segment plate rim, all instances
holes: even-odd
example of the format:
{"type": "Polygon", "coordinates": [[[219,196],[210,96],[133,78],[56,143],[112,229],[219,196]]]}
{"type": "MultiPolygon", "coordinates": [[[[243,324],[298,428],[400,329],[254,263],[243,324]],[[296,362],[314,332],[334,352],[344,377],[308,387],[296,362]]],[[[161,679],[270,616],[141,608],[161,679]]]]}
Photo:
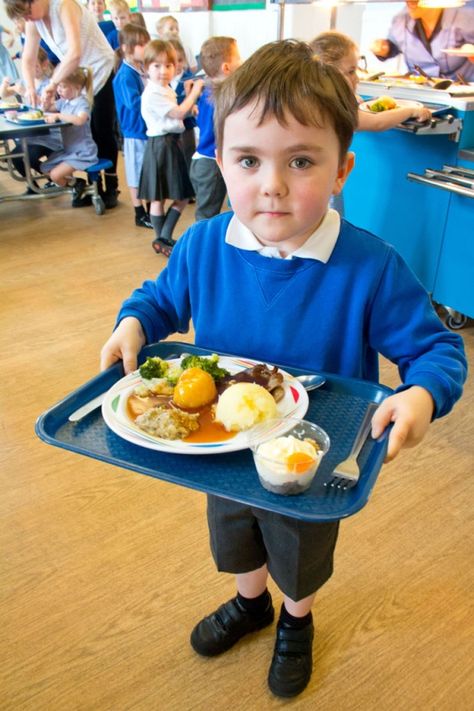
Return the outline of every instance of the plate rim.
{"type": "MultiPolygon", "coordinates": [[[[137,377],[137,370],[119,379],[107,392],[101,407],[102,416],[106,424],[115,434],[132,443],[152,450],[171,454],[202,455],[226,453],[244,450],[248,448],[248,431],[242,432],[232,439],[213,443],[184,443],[180,440],[166,440],[158,438],[154,438],[150,435],[129,429],[111,414],[113,409],[110,403],[120,392],[132,386],[133,379],[137,377]],[[238,435],[244,435],[243,439],[237,439],[238,435]]],[[[284,378],[294,384],[299,394],[299,401],[296,405],[294,412],[287,414],[288,418],[293,417],[304,418],[309,406],[309,399],[308,394],[303,385],[292,375],[285,370],[277,366],[284,378]]],[[[264,363],[269,367],[274,367],[269,363],[244,357],[223,355],[219,357],[219,363],[231,360],[238,363],[241,367],[237,372],[253,365],[264,363]]],[[[170,359],[169,363],[179,363],[182,359],[182,355],[178,358],[170,359]]]]}

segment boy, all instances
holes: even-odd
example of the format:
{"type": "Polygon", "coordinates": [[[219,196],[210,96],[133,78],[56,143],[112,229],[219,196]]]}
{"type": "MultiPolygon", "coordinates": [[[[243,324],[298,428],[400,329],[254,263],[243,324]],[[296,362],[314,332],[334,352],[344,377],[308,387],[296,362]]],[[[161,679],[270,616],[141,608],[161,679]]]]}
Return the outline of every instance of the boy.
{"type": "MultiPolygon", "coordinates": [[[[184,49],[180,41],[176,39],[168,40],[175,50],[177,58],[176,71],[176,75],[170,83],[171,88],[176,92],[178,105],[181,104],[186,97],[186,87],[188,82],[192,81],[193,75],[187,68],[186,58],[184,49]]],[[[180,137],[182,150],[185,157],[187,167],[189,172],[191,161],[196,149],[195,136],[194,129],[197,125],[195,117],[197,113],[197,108],[195,105],[190,115],[184,118],[184,131],[180,137]]]]}
{"type": "Polygon", "coordinates": [[[132,22],[132,17],[128,3],[124,0],[110,0],[109,5],[109,9],[114,28],[114,29],[107,33],[106,37],[113,50],[117,50],[120,45],[119,32],[128,24],[132,22]]]}
{"type": "Polygon", "coordinates": [[[113,81],[113,87],[117,116],[121,132],[124,138],[124,157],[126,177],[135,214],[135,226],[153,229],[147,212],[138,196],[138,187],[145,149],[147,141],[146,125],[141,115],[141,96],[144,90],[143,57],[145,46],[150,39],[147,30],[137,25],[129,23],[120,31],[120,41],[121,49],[124,59],[113,81]]]}
{"type": "Polygon", "coordinates": [[[216,36],[208,39],[202,46],[200,56],[201,64],[209,80],[198,102],[197,124],[199,129],[199,140],[196,152],[193,157],[190,168],[190,176],[196,196],[196,210],[195,217],[196,221],[212,217],[219,214],[227,191],[225,183],[216,161],[216,151],[213,121],[214,117],[213,94],[214,87],[233,72],[241,63],[240,56],[236,40],[230,37],[216,36]]]}
{"type": "MultiPolygon", "coordinates": [[[[460,336],[444,329],[422,287],[390,245],[340,219],[336,212],[326,208],[331,194],[339,193],[351,168],[354,156],[347,153],[357,122],[357,104],[350,87],[338,70],[312,59],[311,49],[304,43],[285,41],[263,46],[218,88],[216,95],[216,128],[217,156],[235,213],[226,213],[196,224],[179,240],[168,264],[155,283],[147,282],[122,305],[116,330],[102,350],[102,368],[122,358],[127,373],[136,367],[136,354],[146,342],[159,341],[173,332],[186,332],[192,315],[197,345],[289,366],[325,371],[378,382],[378,351],[398,364],[404,384],[380,405],[372,420],[372,436],[376,438],[392,423],[386,461],[392,460],[403,446],[414,446],[422,439],[432,419],[446,414],[460,395],[467,368],[460,336]]],[[[311,678],[313,627],[311,609],[315,594],[331,575],[338,522],[307,523],[209,495],[208,518],[212,553],[219,570],[236,574],[237,595],[195,626],[190,644],[201,655],[212,656],[225,652],[245,635],[273,623],[274,611],[266,583],[269,573],[284,595],[268,681],[272,693],[287,698],[301,693],[311,678]]]]}
{"type": "Polygon", "coordinates": [[[176,18],[170,15],[160,17],[156,24],[157,37],[165,41],[169,41],[173,39],[180,41],[185,52],[187,69],[194,74],[197,70],[197,65],[191,49],[185,45],[180,36],[179,24],[176,18]]]}

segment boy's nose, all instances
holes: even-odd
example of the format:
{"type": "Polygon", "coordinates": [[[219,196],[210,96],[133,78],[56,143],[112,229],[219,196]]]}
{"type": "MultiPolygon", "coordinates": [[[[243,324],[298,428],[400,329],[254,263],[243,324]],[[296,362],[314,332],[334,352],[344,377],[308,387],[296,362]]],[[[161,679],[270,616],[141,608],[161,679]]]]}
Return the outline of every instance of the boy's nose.
{"type": "Polygon", "coordinates": [[[262,176],[262,192],[267,195],[277,197],[282,197],[286,195],[288,191],[286,182],[283,174],[277,168],[268,168],[262,176]]]}

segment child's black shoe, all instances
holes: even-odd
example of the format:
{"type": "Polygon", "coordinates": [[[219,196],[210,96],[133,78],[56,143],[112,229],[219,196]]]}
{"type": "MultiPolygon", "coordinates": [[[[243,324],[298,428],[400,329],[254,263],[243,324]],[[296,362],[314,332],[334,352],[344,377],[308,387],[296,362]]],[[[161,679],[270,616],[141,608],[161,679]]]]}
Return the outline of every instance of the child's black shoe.
{"type": "Polygon", "coordinates": [[[153,225],[152,225],[148,216],[149,215],[143,214],[145,215],[137,216],[135,218],[135,225],[138,227],[153,229],[153,225]]]}
{"type": "Polygon", "coordinates": [[[314,627],[312,622],[302,629],[292,629],[279,622],[277,628],[277,633],[273,657],[270,668],[268,678],[269,689],[276,695],[287,698],[295,696],[303,691],[309,682],[312,674],[312,647],[314,632],[314,627]]]}
{"type": "Polygon", "coordinates": [[[268,603],[263,613],[258,616],[254,616],[247,612],[236,597],[221,605],[216,611],[199,622],[193,630],[190,639],[191,645],[196,652],[204,656],[215,656],[228,650],[240,639],[247,634],[261,629],[271,624],[274,618],[274,610],[270,594],[268,596],[268,603]]]}
{"type": "Polygon", "coordinates": [[[73,201],[81,201],[82,197],[87,185],[85,180],[80,178],[76,178],[74,183],[72,187],[72,191],[73,201]]]}

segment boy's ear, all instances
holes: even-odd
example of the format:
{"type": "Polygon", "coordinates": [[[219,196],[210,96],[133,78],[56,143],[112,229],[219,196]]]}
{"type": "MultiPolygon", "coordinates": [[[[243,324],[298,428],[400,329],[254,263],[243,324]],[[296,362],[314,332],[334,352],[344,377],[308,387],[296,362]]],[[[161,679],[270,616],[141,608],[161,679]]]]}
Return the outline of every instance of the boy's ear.
{"type": "Polygon", "coordinates": [[[350,151],[346,155],[344,160],[341,166],[339,167],[337,177],[333,189],[332,194],[337,196],[341,192],[343,187],[346,180],[353,168],[355,163],[355,153],[350,151]]]}

